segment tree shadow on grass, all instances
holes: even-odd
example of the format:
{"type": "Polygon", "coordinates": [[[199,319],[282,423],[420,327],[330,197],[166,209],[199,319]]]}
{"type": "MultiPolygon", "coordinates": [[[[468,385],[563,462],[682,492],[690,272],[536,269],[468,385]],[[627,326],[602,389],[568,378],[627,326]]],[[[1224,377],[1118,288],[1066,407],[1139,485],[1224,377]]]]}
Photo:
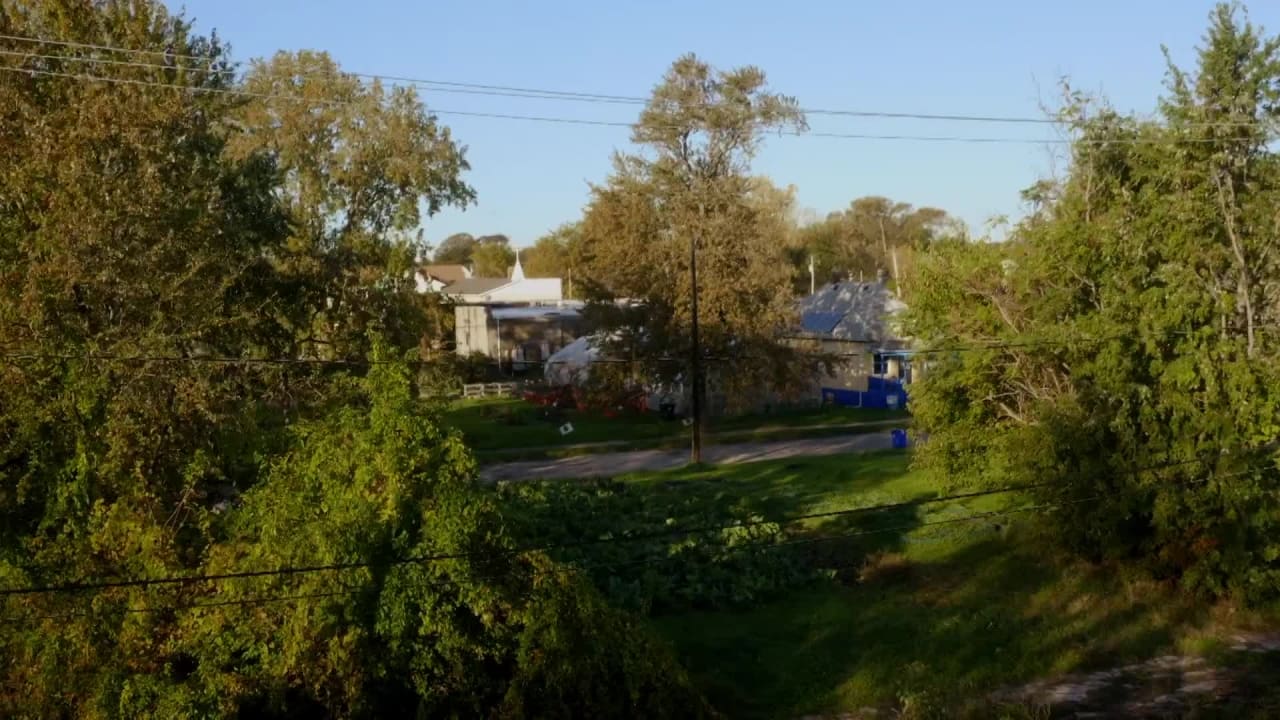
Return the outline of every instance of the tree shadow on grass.
{"type": "Polygon", "coordinates": [[[757,603],[787,590],[818,581],[859,565],[867,553],[895,551],[903,530],[914,526],[917,509],[908,507],[885,513],[834,516],[825,522],[787,522],[821,508],[841,489],[840,509],[863,506],[878,488],[895,501],[907,499],[889,486],[905,473],[904,455],[875,457],[807,459],[796,462],[688,469],[679,474],[660,473],[639,481],[603,481],[524,483],[498,488],[511,527],[523,545],[554,546],[553,558],[587,569],[598,587],[617,604],[649,614],[757,603]]]}
{"type": "Polygon", "coordinates": [[[911,565],[886,577],[865,577],[854,587],[819,586],[743,613],[696,613],[657,622],[677,646],[689,670],[720,710],[733,717],[786,717],[895,704],[907,697],[923,697],[944,705],[1037,677],[1108,666],[1147,657],[1171,646],[1178,628],[1200,612],[1162,587],[1129,587],[1102,569],[1060,566],[1015,537],[980,540],[935,560],[911,565]]]}

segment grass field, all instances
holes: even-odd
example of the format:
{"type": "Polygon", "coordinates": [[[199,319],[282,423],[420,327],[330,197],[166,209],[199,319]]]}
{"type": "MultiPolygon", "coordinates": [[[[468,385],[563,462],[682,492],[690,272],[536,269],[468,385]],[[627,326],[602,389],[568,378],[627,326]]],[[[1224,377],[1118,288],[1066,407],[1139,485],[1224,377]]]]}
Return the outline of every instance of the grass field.
{"type": "MultiPolygon", "coordinates": [[[[943,717],[959,698],[973,699],[1006,685],[1074,671],[1109,667],[1167,652],[1210,650],[1218,622],[1237,622],[1178,594],[1172,587],[1053,556],[1024,520],[1010,525],[1008,515],[963,522],[959,520],[1020,501],[1006,496],[900,509],[879,519],[846,516],[810,521],[815,534],[888,529],[831,549],[852,559],[852,569],[833,580],[794,590],[746,610],[694,612],[655,617],[652,622],[675,646],[694,679],[728,718],[796,718],[807,714],[849,712],[863,708],[935,710],[943,717]]],[[[656,508],[698,508],[732,503],[771,518],[925,498],[933,492],[923,477],[911,471],[904,453],[879,453],[638,474],[620,479],[644,490],[643,497],[656,508]]]]}
{"type": "MultiPolygon", "coordinates": [[[[617,442],[644,447],[661,445],[666,441],[682,443],[690,431],[679,421],[664,421],[655,413],[639,415],[629,413],[610,418],[594,413],[569,411],[546,413],[543,409],[519,399],[456,400],[446,411],[445,421],[462,431],[469,446],[482,455],[496,451],[552,447],[586,443],[617,442]],[[572,423],[574,431],[563,436],[558,428],[566,422],[572,423]]],[[[826,427],[907,418],[906,412],[820,407],[811,409],[781,411],[776,413],[713,419],[707,427],[711,433],[740,435],[745,439],[771,432],[811,426],[826,427]]]]}

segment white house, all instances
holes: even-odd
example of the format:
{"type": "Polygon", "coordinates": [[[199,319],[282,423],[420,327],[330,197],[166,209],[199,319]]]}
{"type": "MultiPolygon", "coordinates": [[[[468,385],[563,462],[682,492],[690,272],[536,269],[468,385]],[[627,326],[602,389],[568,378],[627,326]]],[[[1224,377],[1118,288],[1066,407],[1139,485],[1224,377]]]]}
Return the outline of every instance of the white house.
{"type": "Polygon", "coordinates": [[[510,278],[491,278],[469,277],[444,286],[441,292],[458,304],[469,305],[517,304],[538,304],[557,303],[563,301],[562,284],[561,278],[526,278],[518,255],[510,278]]]}

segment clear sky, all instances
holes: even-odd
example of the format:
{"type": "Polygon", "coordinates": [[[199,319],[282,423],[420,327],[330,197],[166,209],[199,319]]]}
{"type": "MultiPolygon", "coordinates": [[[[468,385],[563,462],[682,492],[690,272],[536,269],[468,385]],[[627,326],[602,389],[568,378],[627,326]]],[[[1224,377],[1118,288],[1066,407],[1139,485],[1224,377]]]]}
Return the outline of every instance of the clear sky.
{"type": "MultiPolygon", "coordinates": [[[[1150,113],[1161,90],[1165,67],[1160,45],[1167,45],[1179,65],[1190,66],[1213,5],[1209,0],[1020,0],[893,2],[861,0],[817,0],[786,3],[750,0],[538,1],[282,0],[188,0],[185,8],[203,33],[215,27],[240,60],[268,55],[279,49],[327,49],[346,70],[438,80],[623,95],[646,95],[676,56],[691,50],[721,68],[753,63],[766,71],[772,89],[797,97],[804,107],[929,113],[1034,116],[1057,98],[1057,82],[1065,75],[1078,88],[1103,93],[1120,109],[1150,113]]],[[[946,209],[980,232],[990,217],[1020,215],[1019,190],[1062,167],[1052,146],[1041,144],[967,144],[784,136],[769,139],[753,168],[781,185],[796,185],[801,206],[825,214],[869,194],[946,209]]],[[[441,115],[467,150],[478,203],[463,211],[449,209],[424,221],[427,241],[434,244],[453,232],[506,233],[521,247],[551,228],[579,217],[591,183],[605,179],[612,150],[629,147],[627,128],[581,126],[441,115]]],[[[811,116],[811,130],[825,132],[1032,138],[1055,138],[1052,127],[811,116]]],[[[428,108],[633,121],[638,107],[425,92],[428,108]]],[[[1280,1],[1254,2],[1249,7],[1252,21],[1280,33],[1280,1]]]]}

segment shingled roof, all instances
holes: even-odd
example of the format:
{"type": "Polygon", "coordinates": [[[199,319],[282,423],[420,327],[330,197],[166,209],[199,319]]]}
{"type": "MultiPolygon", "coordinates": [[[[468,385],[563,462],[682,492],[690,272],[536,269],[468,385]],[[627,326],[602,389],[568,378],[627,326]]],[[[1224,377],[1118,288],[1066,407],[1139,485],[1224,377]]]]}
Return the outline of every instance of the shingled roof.
{"type": "Polygon", "coordinates": [[[444,293],[448,295],[475,295],[487,293],[511,283],[512,281],[506,278],[486,278],[474,277],[460,280],[444,287],[444,293]]]}
{"type": "Polygon", "coordinates": [[[882,283],[838,282],[823,287],[813,294],[800,300],[801,330],[806,335],[859,342],[880,343],[893,339],[893,333],[888,326],[888,319],[906,308],[882,283]]]}
{"type": "Polygon", "coordinates": [[[421,272],[425,275],[440,281],[447,286],[468,278],[469,274],[467,269],[464,265],[458,264],[429,264],[421,267],[421,272]]]}

